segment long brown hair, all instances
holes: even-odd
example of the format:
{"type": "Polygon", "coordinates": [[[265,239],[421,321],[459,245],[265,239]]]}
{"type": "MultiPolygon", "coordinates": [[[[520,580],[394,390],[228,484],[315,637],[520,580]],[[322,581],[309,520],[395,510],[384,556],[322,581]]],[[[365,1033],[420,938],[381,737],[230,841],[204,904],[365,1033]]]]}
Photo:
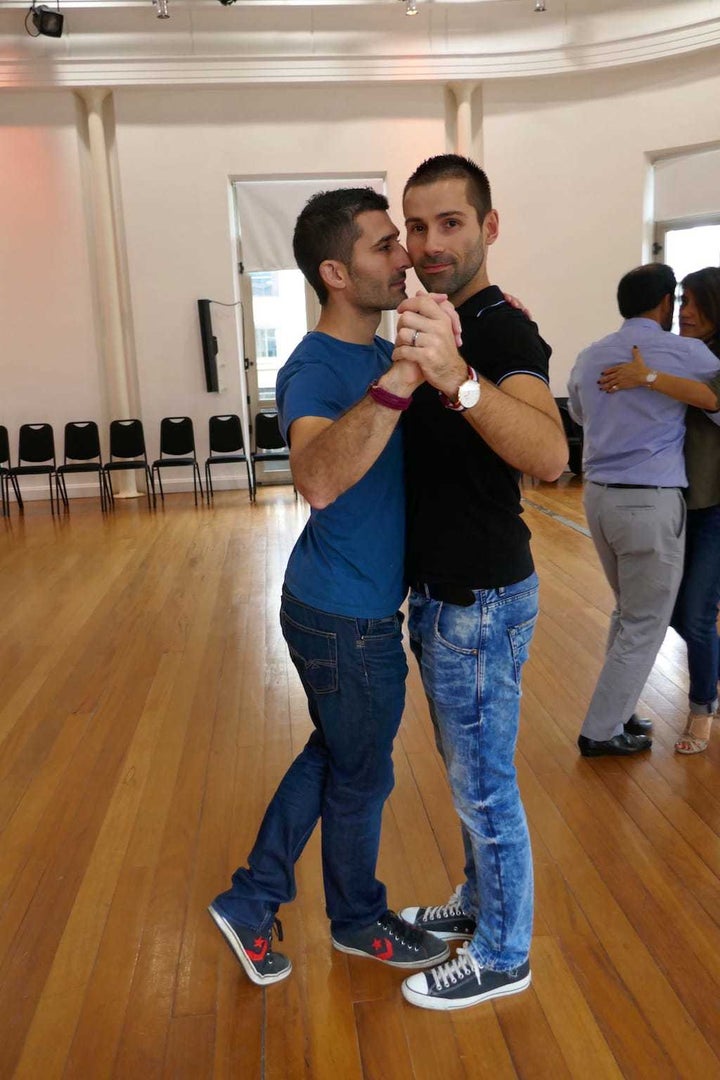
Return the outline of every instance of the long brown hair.
{"type": "Polygon", "coordinates": [[[681,283],[683,289],[690,292],[702,316],[713,325],[713,338],[720,338],[720,267],[706,267],[685,276],[681,283]]]}

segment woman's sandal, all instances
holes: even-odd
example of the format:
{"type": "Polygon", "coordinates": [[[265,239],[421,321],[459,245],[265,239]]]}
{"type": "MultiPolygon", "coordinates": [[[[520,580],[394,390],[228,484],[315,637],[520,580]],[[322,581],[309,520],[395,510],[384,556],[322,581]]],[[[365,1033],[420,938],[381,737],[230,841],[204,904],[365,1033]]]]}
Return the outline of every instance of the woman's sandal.
{"type": "Polygon", "coordinates": [[[714,718],[712,714],[708,715],[690,713],[685,730],[675,743],[675,749],[677,753],[689,755],[705,751],[708,747],[712,724],[714,718]]]}

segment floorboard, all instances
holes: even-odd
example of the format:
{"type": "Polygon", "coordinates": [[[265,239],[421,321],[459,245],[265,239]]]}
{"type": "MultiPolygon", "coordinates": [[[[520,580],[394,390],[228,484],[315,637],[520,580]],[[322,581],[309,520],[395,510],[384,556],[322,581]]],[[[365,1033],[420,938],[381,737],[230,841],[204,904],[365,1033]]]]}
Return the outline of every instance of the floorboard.
{"type": "MultiPolygon", "coordinates": [[[[720,787],[720,737],[703,756],[680,758],[672,752],[686,709],[687,675],[683,643],[669,631],[640,703],[656,725],[653,751],[637,760],[580,758],[575,742],[601,663],[612,600],[585,528],[581,481],[567,474],[556,484],[525,484],[525,509],[541,581],[541,615],[526,672],[517,765],[533,842],[537,895],[532,988],[524,994],[451,1015],[415,1009],[400,997],[401,973],[332,950],[324,909],[318,833],[312,836],[297,868],[298,898],[281,913],[293,976],[264,992],[249,982],[206,914],[206,906],[248,851],[268,798],[311,729],[301,688],[286,652],[277,617],[284,565],[308,511],[289,488],[261,488],[254,506],[240,492],[218,492],[212,509],[176,494],[152,514],[141,501],[119,501],[113,514],[101,515],[98,500],[73,500],[70,513],[54,519],[43,502],[0,523],[0,959],[0,1077],[16,1080],[432,1080],[720,1078],[720,787]]],[[[462,876],[462,851],[456,817],[433,738],[421,685],[411,658],[406,711],[395,751],[396,785],[386,807],[379,870],[395,907],[444,901],[462,876]]]]}

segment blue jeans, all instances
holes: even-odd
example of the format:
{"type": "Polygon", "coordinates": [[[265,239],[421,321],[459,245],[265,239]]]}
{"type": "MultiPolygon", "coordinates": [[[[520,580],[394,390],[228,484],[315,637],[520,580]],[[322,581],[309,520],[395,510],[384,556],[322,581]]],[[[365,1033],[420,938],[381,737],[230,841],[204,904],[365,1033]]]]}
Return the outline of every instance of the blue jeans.
{"type": "Polygon", "coordinates": [[[528,958],[533,922],[533,874],[529,832],[517,784],[514,756],[518,731],[522,668],[528,654],[538,610],[538,581],[535,573],[522,582],[493,590],[475,590],[476,603],[466,607],[435,601],[416,591],[410,593],[409,633],[412,650],[418,660],[439,747],[447,767],[453,798],[461,822],[466,859],[466,880],[461,889],[462,907],[477,918],[477,929],[468,949],[480,965],[500,971],[512,970],[528,958]]]}
{"type": "Polygon", "coordinates": [[[401,613],[381,619],[358,619],[329,614],[307,606],[285,591],[281,606],[281,627],[307,696],[314,732],[285,775],[267,809],[246,868],[236,869],[231,889],[217,897],[216,905],[234,921],[262,933],[268,929],[280,905],[293,899],[296,893],[294,866],[320,817],[322,821],[322,862],[327,914],[333,931],[363,928],[378,919],[387,909],[385,886],[375,878],[383,805],[393,786],[392,748],[404,707],[407,664],[402,645],[401,613]]]}
{"type": "Polygon", "coordinates": [[[707,508],[688,511],[684,572],[671,622],[672,626],[686,642],[688,655],[690,711],[701,714],[712,714],[718,706],[718,680],[720,676],[720,651],[717,629],[718,605],[720,601],[720,505],[707,508]]]}

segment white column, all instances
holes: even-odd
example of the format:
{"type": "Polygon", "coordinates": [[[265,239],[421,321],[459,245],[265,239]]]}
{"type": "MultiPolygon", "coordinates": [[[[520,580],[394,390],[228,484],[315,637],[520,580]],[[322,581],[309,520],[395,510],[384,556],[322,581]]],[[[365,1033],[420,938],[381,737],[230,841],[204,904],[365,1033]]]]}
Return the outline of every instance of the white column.
{"type": "MultiPolygon", "coordinates": [[[[86,106],[87,115],[92,189],[92,206],[98,293],[101,311],[101,353],[107,380],[111,418],[130,418],[130,373],[124,343],[118,255],[107,141],[103,117],[103,103],[110,93],[108,88],[89,88],[76,91],[86,106]]],[[[115,475],[120,497],[136,497],[135,473],[128,472],[115,475]]]]}
{"type": "Polygon", "coordinates": [[[466,157],[473,157],[472,138],[472,97],[477,85],[474,81],[449,84],[456,101],[456,153],[466,157]]]}

